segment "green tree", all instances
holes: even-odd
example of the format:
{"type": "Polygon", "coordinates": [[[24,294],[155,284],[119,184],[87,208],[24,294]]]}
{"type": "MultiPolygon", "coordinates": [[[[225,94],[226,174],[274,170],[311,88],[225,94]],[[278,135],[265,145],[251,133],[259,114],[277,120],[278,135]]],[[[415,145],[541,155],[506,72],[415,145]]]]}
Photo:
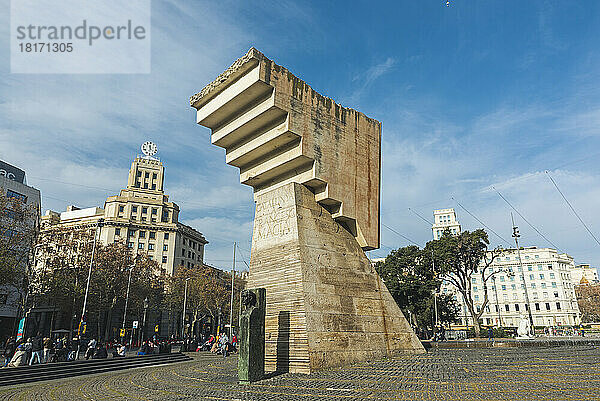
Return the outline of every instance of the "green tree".
{"type": "Polygon", "coordinates": [[[0,190],[0,286],[9,285],[21,290],[27,286],[27,273],[32,257],[33,248],[39,227],[39,209],[34,205],[29,205],[19,198],[4,196],[4,191],[0,190]]]}
{"type": "MultiPolygon", "coordinates": [[[[407,317],[412,316],[420,327],[433,328],[435,320],[434,303],[434,298],[439,290],[441,282],[436,275],[432,267],[431,258],[425,251],[416,246],[407,246],[393,251],[387,256],[384,262],[378,262],[375,268],[398,305],[407,317]]],[[[456,320],[458,309],[453,298],[437,294],[437,301],[439,323],[450,323],[456,320]]]]}
{"type": "MultiPolygon", "coordinates": [[[[187,290],[186,313],[192,315],[191,326],[199,329],[198,323],[204,318],[210,316],[212,322],[216,322],[220,312],[222,318],[229,315],[230,295],[230,275],[209,266],[196,266],[191,269],[180,265],[169,279],[168,284],[168,293],[166,299],[168,305],[175,310],[182,310],[185,293],[185,284],[187,279],[187,290]]],[[[237,293],[240,291],[238,286],[237,293]]]]}
{"type": "MultiPolygon", "coordinates": [[[[133,268],[128,302],[128,316],[140,316],[143,309],[143,301],[146,297],[157,310],[161,305],[164,292],[165,272],[146,253],[141,253],[134,257],[132,251],[122,243],[113,243],[107,245],[97,244],[92,269],[87,310],[88,331],[95,332],[100,337],[110,338],[113,334],[113,313],[123,313],[129,277],[129,269],[133,268]]],[[[51,233],[52,240],[42,237],[40,246],[46,247],[44,254],[47,258],[42,269],[35,271],[30,288],[36,305],[52,306],[60,315],[68,317],[70,329],[80,319],[82,310],[89,268],[92,255],[93,230],[89,231],[72,232],[68,230],[51,233]]]]}
{"type": "Polygon", "coordinates": [[[480,319],[489,303],[488,281],[496,272],[491,266],[494,260],[502,254],[503,250],[499,247],[495,249],[489,249],[489,241],[487,233],[482,229],[478,229],[472,232],[465,231],[457,235],[451,234],[449,230],[445,231],[440,239],[436,241],[431,241],[425,246],[426,254],[434,255],[437,270],[442,278],[453,284],[462,295],[474,325],[475,335],[480,336],[481,328],[480,319]],[[474,278],[479,278],[482,286],[483,301],[475,305],[472,288],[474,278]]]}

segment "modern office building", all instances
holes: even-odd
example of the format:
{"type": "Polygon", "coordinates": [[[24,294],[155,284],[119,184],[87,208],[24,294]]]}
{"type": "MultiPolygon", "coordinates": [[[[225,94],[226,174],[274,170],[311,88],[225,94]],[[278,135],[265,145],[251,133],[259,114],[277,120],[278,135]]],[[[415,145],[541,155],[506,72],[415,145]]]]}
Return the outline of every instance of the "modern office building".
{"type": "Polygon", "coordinates": [[[452,234],[459,234],[461,231],[461,226],[457,219],[455,211],[452,207],[448,209],[444,209],[434,210],[434,222],[432,228],[433,236],[434,240],[438,240],[446,229],[449,229],[452,234]]]}
{"type": "Polygon", "coordinates": [[[95,207],[80,209],[71,205],[63,212],[47,211],[41,219],[41,240],[36,253],[36,265],[38,269],[43,269],[48,258],[57,256],[62,252],[74,252],[73,248],[60,249],[59,242],[67,237],[72,238],[86,232],[90,234],[85,238],[91,240],[98,226],[100,242],[104,245],[120,241],[127,244],[135,254],[145,252],[169,274],[173,274],[178,266],[193,267],[203,265],[204,247],[208,242],[202,234],[193,228],[178,221],[180,209],[178,205],[170,201],[163,188],[165,168],[161,161],[151,156],[137,156],[131,165],[126,188],[121,190],[119,195],[111,196],[106,199],[103,208],[95,207]]]}
{"type": "MultiPolygon", "coordinates": [[[[15,200],[26,205],[31,213],[27,212],[27,218],[23,222],[23,214],[14,212],[11,207],[9,202],[3,202],[4,210],[0,210],[1,235],[6,236],[2,240],[6,239],[4,245],[10,248],[15,247],[7,237],[15,234],[14,230],[18,231],[20,227],[32,233],[39,222],[41,198],[39,190],[27,185],[26,176],[24,171],[0,160],[0,195],[10,201],[15,200]]],[[[13,285],[0,286],[0,338],[5,338],[13,332],[19,312],[19,307],[24,296],[21,283],[17,282],[13,285]]],[[[16,245],[18,249],[10,249],[11,252],[17,252],[23,256],[19,258],[24,273],[31,260],[31,250],[26,241],[16,245]]]]}
{"type": "MultiPolygon", "coordinates": [[[[527,247],[520,250],[521,262],[516,249],[505,249],[501,256],[495,259],[491,267],[496,272],[488,282],[488,295],[489,301],[479,323],[491,326],[517,327],[522,317],[528,315],[527,308],[531,308],[535,326],[547,326],[574,325],[580,323],[580,313],[575,294],[572,276],[575,266],[572,257],[555,249],[547,248],[527,247]],[[526,302],[526,290],[530,304],[526,302]]],[[[460,325],[472,325],[473,321],[467,309],[463,297],[451,283],[445,280],[440,291],[453,296],[460,306],[460,325]]],[[[474,274],[472,278],[472,295],[476,309],[481,310],[485,295],[480,275],[474,274]]]]}

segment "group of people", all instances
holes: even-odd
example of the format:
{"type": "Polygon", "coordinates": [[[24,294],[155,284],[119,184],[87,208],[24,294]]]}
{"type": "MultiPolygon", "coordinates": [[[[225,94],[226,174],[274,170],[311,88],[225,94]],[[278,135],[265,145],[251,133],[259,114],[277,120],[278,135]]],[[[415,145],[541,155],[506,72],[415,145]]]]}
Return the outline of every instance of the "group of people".
{"type": "Polygon", "coordinates": [[[238,342],[237,337],[234,333],[231,338],[225,333],[220,333],[216,335],[206,335],[201,338],[191,339],[189,338],[184,340],[184,348],[188,350],[195,350],[196,352],[203,351],[209,351],[212,353],[222,355],[226,357],[231,353],[237,352],[237,348],[238,342]]]}
{"type": "Polygon", "coordinates": [[[78,360],[82,354],[85,359],[103,359],[108,358],[109,350],[113,348],[112,357],[125,357],[127,349],[125,345],[116,341],[109,343],[103,343],[93,338],[88,341],[75,337],[69,342],[67,337],[60,337],[54,340],[48,337],[44,337],[39,334],[34,337],[15,339],[15,337],[8,338],[4,345],[3,355],[4,359],[3,367],[15,367],[19,366],[78,360]]]}
{"type": "Polygon", "coordinates": [[[48,337],[43,337],[38,333],[35,337],[15,339],[15,337],[8,338],[4,345],[3,355],[5,359],[3,366],[13,367],[27,365],[39,364],[64,360],[68,360],[74,358],[74,352],[68,344],[67,338],[60,338],[54,341],[48,337]]]}

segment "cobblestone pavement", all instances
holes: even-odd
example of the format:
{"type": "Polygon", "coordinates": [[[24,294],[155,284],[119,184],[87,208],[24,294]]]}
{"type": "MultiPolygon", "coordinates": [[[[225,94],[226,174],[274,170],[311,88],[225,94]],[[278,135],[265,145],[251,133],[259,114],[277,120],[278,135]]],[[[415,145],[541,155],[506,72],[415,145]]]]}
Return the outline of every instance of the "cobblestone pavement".
{"type": "Polygon", "coordinates": [[[273,377],[249,386],[238,386],[236,379],[236,357],[225,359],[205,353],[193,354],[194,360],[189,362],[82,377],[0,389],[0,399],[21,400],[177,400],[192,399],[217,400],[482,400],[600,400],[600,348],[577,346],[552,348],[510,348],[435,350],[426,354],[357,364],[350,367],[326,370],[310,375],[285,374],[273,377]]]}

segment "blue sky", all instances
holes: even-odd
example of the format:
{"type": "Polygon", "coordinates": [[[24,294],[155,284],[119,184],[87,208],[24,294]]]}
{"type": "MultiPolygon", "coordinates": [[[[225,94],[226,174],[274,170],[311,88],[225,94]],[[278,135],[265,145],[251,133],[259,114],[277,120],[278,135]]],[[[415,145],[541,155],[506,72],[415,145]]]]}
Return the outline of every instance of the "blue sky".
{"type": "MultiPolygon", "coordinates": [[[[196,124],[188,99],[253,46],[309,83],[315,90],[383,122],[382,222],[422,245],[431,238],[431,228],[408,208],[431,220],[433,208],[455,207],[464,229],[481,227],[457,202],[510,242],[510,208],[491,187],[496,188],[545,236],[579,263],[600,264],[600,246],[592,239],[566,205],[544,172],[548,170],[595,235],[600,237],[600,169],[597,162],[600,155],[600,3],[591,1],[451,1],[449,8],[442,0],[371,2],[302,2],[280,1],[248,2],[152,1],[152,73],[135,75],[10,75],[9,52],[9,1],[0,0],[0,51],[0,158],[26,170],[29,183],[42,191],[43,209],[64,210],[66,205],[99,206],[126,184],[127,171],[143,140],[156,141],[166,168],[166,190],[182,210],[181,219],[205,234],[210,243],[206,249],[206,262],[230,269],[231,243],[237,239],[242,250],[238,268],[249,262],[251,230],[254,210],[251,189],[240,184],[237,168],[225,165],[223,149],[210,145],[209,130],[196,124]]],[[[390,249],[409,244],[406,240],[382,226],[382,249],[370,252],[370,257],[384,256],[390,249]]],[[[517,216],[524,245],[550,245],[517,216]]],[[[503,241],[491,235],[493,246],[503,241]]]]}

